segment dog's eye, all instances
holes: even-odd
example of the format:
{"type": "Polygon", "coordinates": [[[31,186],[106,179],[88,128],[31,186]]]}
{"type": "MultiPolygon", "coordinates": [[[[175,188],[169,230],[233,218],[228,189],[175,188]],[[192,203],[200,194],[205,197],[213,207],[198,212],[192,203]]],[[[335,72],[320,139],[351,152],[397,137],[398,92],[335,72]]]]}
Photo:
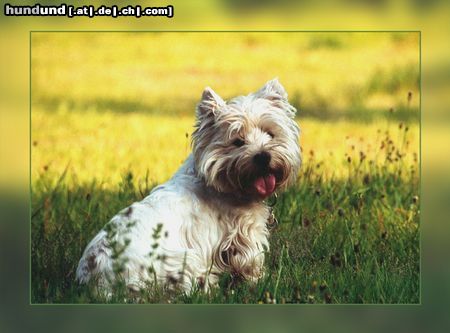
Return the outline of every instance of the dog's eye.
{"type": "Polygon", "coordinates": [[[268,131],[267,134],[273,139],[274,138],[274,134],[272,132],[268,131]]]}
{"type": "Polygon", "coordinates": [[[244,145],[246,143],[241,139],[238,138],[233,141],[233,145],[238,146],[236,147],[240,147],[244,145]]]}

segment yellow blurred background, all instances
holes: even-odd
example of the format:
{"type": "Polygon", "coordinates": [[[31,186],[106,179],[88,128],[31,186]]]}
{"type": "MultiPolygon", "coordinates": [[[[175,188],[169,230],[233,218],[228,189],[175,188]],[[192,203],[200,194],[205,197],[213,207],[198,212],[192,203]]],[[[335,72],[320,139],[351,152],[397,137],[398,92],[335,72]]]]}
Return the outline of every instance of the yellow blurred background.
{"type": "MultiPolygon", "coordinates": [[[[98,181],[105,187],[116,187],[124,173],[130,171],[139,179],[147,174],[152,183],[164,182],[173,174],[190,151],[190,135],[193,129],[195,106],[205,86],[210,86],[226,99],[254,91],[276,76],[289,92],[290,101],[298,110],[298,120],[302,130],[301,146],[305,152],[314,151],[314,161],[324,161],[324,174],[346,176],[349,171],[345,153],[358,142],[358,151],[376,155],[382,132],[395,129],[404,122],[411,128],[408,134],[409,152],[404,162],[409,165],[419,153],[420,56],[418,32],[214,32],[143,32],[135,33],[105,32],[95,33],[33,32],[31,36],[31,96],[32,184],[42,176],[57,181],[67,167],[67,177],[77,184],[98,181]]],[[[310,154],[305,154],[305,163],[309,162],[310,154]]]]}

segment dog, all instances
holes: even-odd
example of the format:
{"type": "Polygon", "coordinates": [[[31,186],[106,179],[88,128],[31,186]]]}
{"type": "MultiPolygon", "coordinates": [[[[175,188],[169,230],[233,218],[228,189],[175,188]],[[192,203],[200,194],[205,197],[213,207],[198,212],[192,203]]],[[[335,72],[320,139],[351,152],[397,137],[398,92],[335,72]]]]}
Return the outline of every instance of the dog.
{"type": "Polygon", "coordinates": [[[226,102],[209,87],[205,88],[196,110],[196,123],[192,138],[192,153],[169,181],[154,188],[148,196],[118,213],[93,239],[87,246],[80,260],[76,273],[76,279],[82,284],[94,280],[97,285],[110,292],[114,281],[120,277],[131,290],[146,288],[151,281],[165,286],[176,285],[188,294],[197,287],[206,290],[217,285],[220,275],[226,272],[237,278],[256,282],[264,275],[264,254],[269,250],[268,233],[268,224],[274,217],[266,202],[272,195],[285,189],[296,181],[301,162],[301,153],[299,145],[299,128],[294,118],[296,110],[288,101],[287,93],[277,79],[272,79],[257,91],[246,96],[240,96],[226,102]]]}

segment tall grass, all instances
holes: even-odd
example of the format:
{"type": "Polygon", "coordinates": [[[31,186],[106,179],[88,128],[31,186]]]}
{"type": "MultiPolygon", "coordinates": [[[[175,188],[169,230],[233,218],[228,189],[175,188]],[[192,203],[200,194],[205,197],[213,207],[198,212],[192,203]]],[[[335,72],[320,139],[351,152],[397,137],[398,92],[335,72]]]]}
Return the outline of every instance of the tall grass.
{"type": "Polygon", "coordinates": [[[409,142],[412,136],[409,125],[401,124],[386,130],[367,132],[376,138],[368,142],[358,137],[348,136],[346,150],[337,153],[342,172],[332,172],[327,165],[328,159],[312,150],[305,151],[305,161],[297,185],[279,197],[275,212],[279,225],[271,234],[271,249],[265,262],[266,276],[255,285],[234,281],[231,276],[224,275],[218,288],[208,294],[198,291],[188,296],[180,292],[176,293],[151,284],[139,293],[129,294],[125,288],[118,286],[112,298],[107,299],[95,293],[95,286],[82,287],[75,285],[74,276],[77,263],[86,244],[111,217],[125,206],[146,196],[153,185],[145,174],[137,175],[130,171],[124,173],[121,181],[114,186],[105,187],[97,181],[73,183],[64,172],[57,181],[44,173],[33,182],[32,223],[32,302],[91,302],[240,303],[419,303],[419,212],[417,151],[409,142]]]}

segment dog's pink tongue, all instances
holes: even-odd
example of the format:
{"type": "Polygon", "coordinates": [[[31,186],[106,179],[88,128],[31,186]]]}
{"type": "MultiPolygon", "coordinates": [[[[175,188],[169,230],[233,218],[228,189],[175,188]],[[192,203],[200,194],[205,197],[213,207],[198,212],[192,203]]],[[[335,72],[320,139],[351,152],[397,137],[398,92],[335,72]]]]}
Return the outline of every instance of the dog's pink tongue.
{"type": "Polygon", "coordinates": [[[266,197],[270,195],[274,192],[275,188],[276,182],[275,176],[273,174],[269,174],[269,175],[262,177],[257,178],[254,183],[256,190],[261,196],[266,197]]]}

